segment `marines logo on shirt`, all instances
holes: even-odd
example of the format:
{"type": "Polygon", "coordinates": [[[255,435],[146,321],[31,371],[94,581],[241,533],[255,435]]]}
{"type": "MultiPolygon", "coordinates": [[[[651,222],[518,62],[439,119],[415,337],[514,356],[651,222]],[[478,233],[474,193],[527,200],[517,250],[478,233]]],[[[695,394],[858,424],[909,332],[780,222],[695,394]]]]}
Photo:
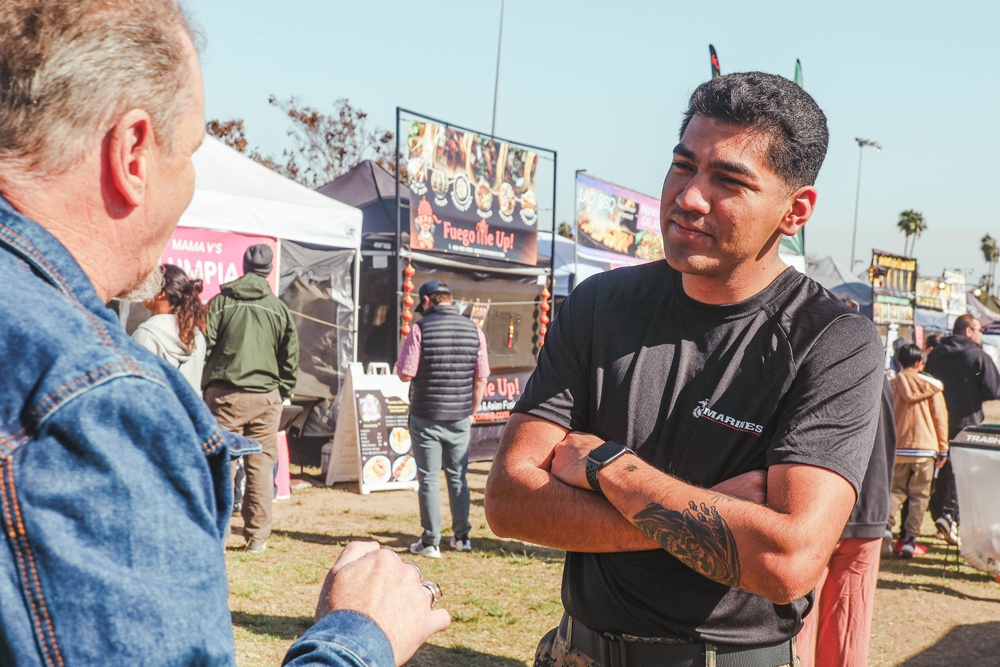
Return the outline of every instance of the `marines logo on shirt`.
{"type": "Polygon", "coordinates": [[[763,426],[752,422],[736,419],[730,416],[717,412],[709,407],[709,399],[704,399],[695,406],[692,414],[697,419],[704,418],[735,430],[753,434],[761,434],[763,430],[763,426]]]}

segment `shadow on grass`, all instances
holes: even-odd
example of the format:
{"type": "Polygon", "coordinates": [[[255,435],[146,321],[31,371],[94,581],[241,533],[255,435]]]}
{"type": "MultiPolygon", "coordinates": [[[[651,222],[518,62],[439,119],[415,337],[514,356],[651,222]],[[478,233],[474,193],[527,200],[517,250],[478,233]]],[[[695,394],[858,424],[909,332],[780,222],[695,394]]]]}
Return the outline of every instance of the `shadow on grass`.
{"type": "MultiPolygon", "coordinates": [[[[516,560],[520,559],[547,562],[562,562],[565,555],[563,551],[512,540],[502,540],[495,538],[477,537],[474,532],[471,536],[473,547],[473,555],[508,558],[516,560]]],[[[416,538],[416,535],[391,532],[373,532],[371,536],[386,547],[405,551],[416,538]]],[[[442,553],[449,550],[448,543],[451,535],[443,535],[442,540],[442,553]]]]}
{"type": "Polygon", "coordinates": [[[952,556],[946,560],[942,552],[938,554],[931,550],[926,558],[907,560],[903,560],[896,558],[882,560],[880,567],[881,571],[910,576],[924,576],[946,580],[961,581],[976,583],[981,583],[987,575],[964,565],[952,556]]]}
{"type": "Polygon", "coordinates": [[[277,616],[262,614],[256,614],[234,611],[232,615],[233,625],[244,629],[252,634],[282,639],[291,642],[307,631],[313,625],[313,618],[305,616],[277,616]]]}
{"type": "Polygon", "coordinates": [[[990,622],[974,625],[961,625],[953,628],[933,646],[903,662],[899,663],[900,667],[936,667],[942,665],[955,665],[996,664],[997,657],[1000,653],[1000,622],[990,622]]]}
{"type": "Polygon", "coordinates": [[[448,648],[425,644],[416,653],[406,665],[415,667],[524,667],[525,661],[487,654],[463,646],[448,648]]]}
{"type": "MultiPolygon", "coordinates": [[[[1000,600],[992,597],[981,597],[967,594],[953,589],[947,586],[938,584],[910,583],[880,580],[878,583],[878,588],[888,590],[917,590],[939,594],[963,600],[978,602],[988,602],[1000,604],[1000,600]]],[[[982,581],[982,577],[978,577],[977,581],[982,581]]]]}
{"type": "Polygon", "coordinates": [[[366,535],[333,535],[318,533],[312,533],[296,531],[277,530],[273,530],[271,535],[282,537],[288,539],[307,543],[325,545],[336,545],[359,540],[366,541],[372,539],[366,535]]]}

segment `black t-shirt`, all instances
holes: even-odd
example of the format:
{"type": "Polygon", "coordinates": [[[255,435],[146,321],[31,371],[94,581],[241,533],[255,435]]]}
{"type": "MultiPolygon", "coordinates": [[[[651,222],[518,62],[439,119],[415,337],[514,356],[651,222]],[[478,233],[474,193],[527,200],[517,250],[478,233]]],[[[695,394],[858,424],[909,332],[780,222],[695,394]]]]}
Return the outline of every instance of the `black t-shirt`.
{"type": "MultiPolygon", "coordinates": [[[[604,273],[583,282],[563,304],[548,335],[538,365],[515,409],[563,426],[623,443],[655,467],[691,484],[708,487],[742,473],[783,462],[821,466],[844,476],[858,491],[872,451],[882,383],[882,344],[872,324],[805,276],[790,268],[759,294],[738,304],[714,306],[694,301],[683,292],[680,274],[661,261],[604,273]]],[[[796,633],[811,601],[804,598],[789,605],[775,605],[761,596],[719,584],[688,568],[663,549],[630,553],[567,553],[563,581],[563,603],[569,615],[595,630],[651,637],[691,637],[716,643],[753,644],[783,641],[796,633]]]]}
{"type": "Polygon", "coordinates": [[[842,534],[842,538],[854,538],[875,539],[884,537],[889,511],[889,502],[896,444],[896,434],[893,414],[893,396],[888,378],[884,376],[881,403],[881,407],[872,454],[862,484],[862,489],[851,515],[842,534]]]}

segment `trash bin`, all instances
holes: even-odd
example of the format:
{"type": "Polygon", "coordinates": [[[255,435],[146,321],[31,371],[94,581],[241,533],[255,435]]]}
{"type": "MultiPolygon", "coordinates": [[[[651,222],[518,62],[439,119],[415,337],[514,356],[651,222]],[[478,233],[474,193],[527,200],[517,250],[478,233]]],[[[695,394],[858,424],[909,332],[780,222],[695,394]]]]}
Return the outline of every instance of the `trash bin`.
{"type": "Polygon", "coordinates": [[[951,443],[951,456],[961,511],[961,553],[969,565],[994,577],[1000,576],[1000,504],[997,500],[997,484],[1000,479],[1000,425],[987,424],[963,429],[951,443]]]}

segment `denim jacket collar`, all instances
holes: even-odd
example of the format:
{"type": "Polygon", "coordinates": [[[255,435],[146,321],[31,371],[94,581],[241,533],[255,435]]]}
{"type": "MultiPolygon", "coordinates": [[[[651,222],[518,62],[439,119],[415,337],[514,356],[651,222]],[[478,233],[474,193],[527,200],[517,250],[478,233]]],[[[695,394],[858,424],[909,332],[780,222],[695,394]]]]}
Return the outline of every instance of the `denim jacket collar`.
{"type": "Polygon", "coordinates": [[[0,245],[30,265],[36,273],[70,299],[96,315],[113,323],[115,316],[98,297],[92,283],[75,259],[60,241],[39,224],[17,211],[6,198],[0,195],[0,245]]]}

